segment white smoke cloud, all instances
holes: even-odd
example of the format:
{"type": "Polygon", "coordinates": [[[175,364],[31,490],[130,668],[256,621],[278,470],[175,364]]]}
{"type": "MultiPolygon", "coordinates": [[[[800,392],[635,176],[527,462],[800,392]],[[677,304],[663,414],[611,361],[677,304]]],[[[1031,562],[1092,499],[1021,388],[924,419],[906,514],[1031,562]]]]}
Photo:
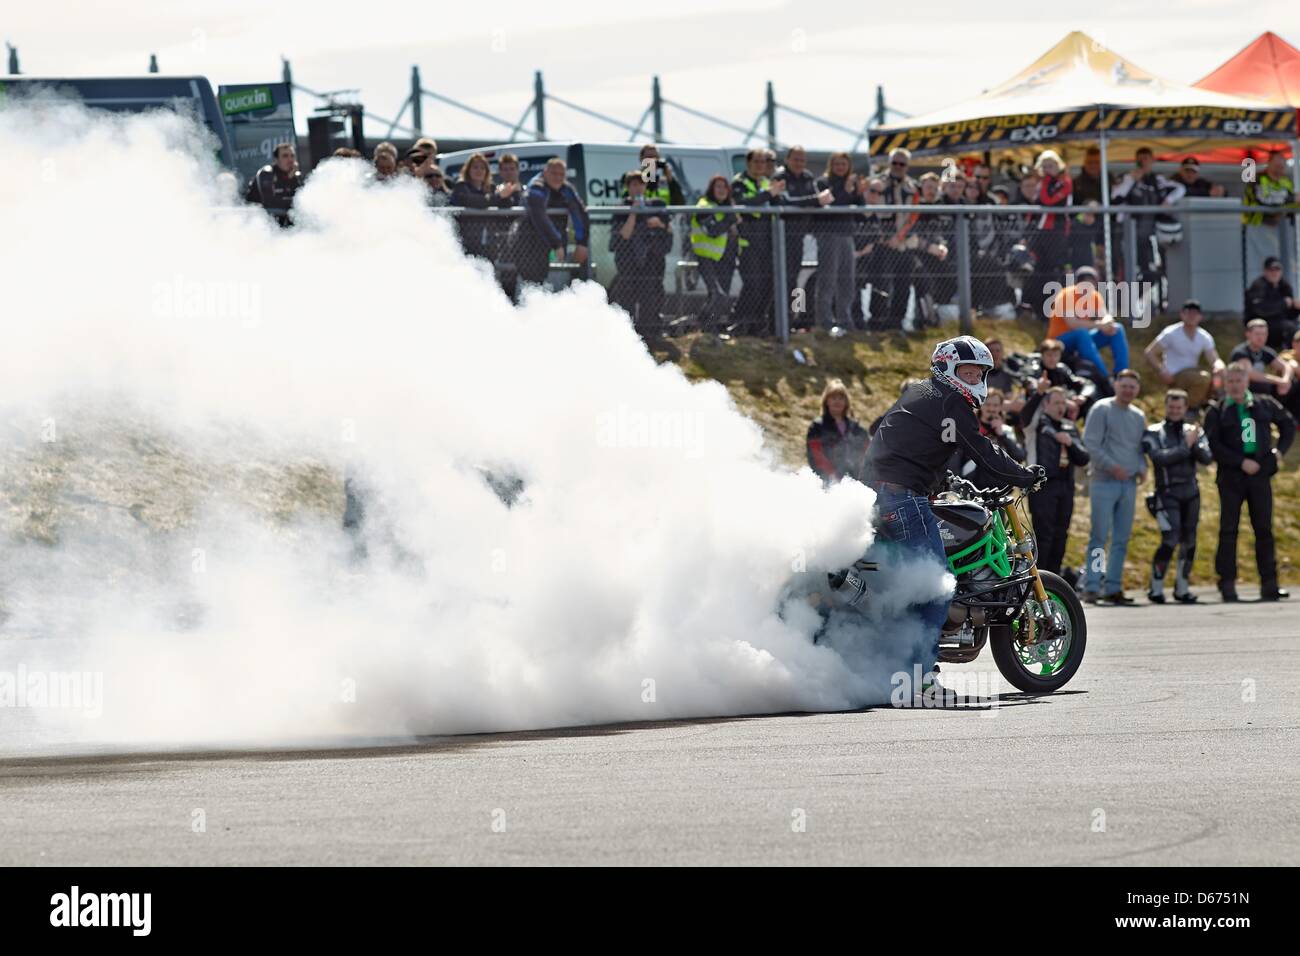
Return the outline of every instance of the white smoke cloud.
{"type": "MultiPolygon", "coordinates": [[[[887,700],[890,672],[911,667],[920,637],[894,617],[839,620],[814,644],[822,619],[797,595],[800,561],[813,581],[859,557],[870,542],[871,492],[852,482],[825,492],[811,472],[789,473],[772,462],[758,431],[717,383],[690,383],[673,367],[656,366],[624,316],[594,286],[530,297],[514,308],[481,265],[462,256],[450,227],[422,204],[419,183],[371,187],[359,162],[324,164],[298,197],[300,228],[282,232],[257,210],[230,209],[201,133],[176,116],[93,118],[69,104],[0,109],[0,262],[5,272],[6,341],[0,359],[7,438],[0,501],[6,519],[0,544],[0,671],[39,668],[103,672],[103,715],[94,720],[41,712],[37,726],[0,717],[0,745],[257,745],[558,726],[612,721],[855,707],[887,700]],[[340,525],[344,471],[367,490],[365,558],[340,525]],[[479,465],[523,479],[524,499],[508,509],[483,480],[479,465]]],[[[899,579],[894,593],[916,599],[944,586],[933,570],[899,579]]]]}

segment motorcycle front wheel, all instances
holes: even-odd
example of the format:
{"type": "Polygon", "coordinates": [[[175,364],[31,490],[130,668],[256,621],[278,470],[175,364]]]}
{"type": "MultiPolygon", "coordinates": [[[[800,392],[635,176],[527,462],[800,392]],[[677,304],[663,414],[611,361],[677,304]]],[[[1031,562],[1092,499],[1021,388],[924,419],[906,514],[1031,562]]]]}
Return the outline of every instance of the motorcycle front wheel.
{"type": "Polygon", "coordinates": [[[1049,640],[1040,640],[1032,644],[1025,642],[1029,632],[1027,616],[1031,613],[1027,606],[1009,625],[992,628],[989,639],[994,660],[1001,674],[1016,688],[1027,693],[1050,693],[1060,689],[1073,677],[1081,663],[1086,646],[1087,626],[1083,606],[1075,592],[1063,578],[1051,572],[1038,572],[1050,603],[1060,611],[1065,622],[1065,632],[1049,640]]]}

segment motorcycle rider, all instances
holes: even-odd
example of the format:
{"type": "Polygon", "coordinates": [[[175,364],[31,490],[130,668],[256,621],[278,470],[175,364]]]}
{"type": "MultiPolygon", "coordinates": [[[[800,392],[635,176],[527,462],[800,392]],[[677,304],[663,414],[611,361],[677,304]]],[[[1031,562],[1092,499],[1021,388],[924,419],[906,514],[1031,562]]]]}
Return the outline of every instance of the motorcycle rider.
{"type": "Polygon", "coordinates": [[[1165,401],[1165,420],[1149,427],[1141,440],[1143,451],[1152,461],[1156,492],[1145,500],[1161,531],[1161,542],[1153,557],[1148,599],[1154,603],[1165,604],[1164,578],[1176,546],[1179,550],[1175,581],[1174,599],[1182,603],[1194,603],[1198,597],[1190,592],[1190,572],[1194,561],[1200,505],[1199,488],[1197,482],[1197,463],[1208,465],[1212,460],[1212,451],[1199,425],[1184,422],[1188,403],[1188,393],[1180,389],[1169,389],[1165,401]]]}
{"type": "MultiPolygon", "coordinates": [[[[938,343],[931,358],[931,378],[911,384],[882,418],[869,447],[864,468],[866,483],[876,491],[877,537],[938,561],[946,569],[946,554],[928,496],[938,487],[955,446],[975,462],[982,472],[1001,482],[1019,487],[1033,487],[1045,477],[1041,465],[1029,470],[1014,461],[981,432],[976,413],[987,394],[987,376],[994,366],[990,351],[977,338],[965,335],[938,343]]],[[[947,620],[950,594],[920,607],[920,616],[935,639],[924,662],[932,673],[937,658],[939,636],[947,620]]]]}

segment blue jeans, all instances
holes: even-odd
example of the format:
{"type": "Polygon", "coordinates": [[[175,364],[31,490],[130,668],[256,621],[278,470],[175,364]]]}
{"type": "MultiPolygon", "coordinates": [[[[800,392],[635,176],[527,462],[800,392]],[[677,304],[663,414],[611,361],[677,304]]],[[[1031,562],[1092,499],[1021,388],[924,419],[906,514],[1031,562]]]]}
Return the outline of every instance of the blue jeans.
{"type": "MultiPolygon", "coordinates": [[[[877,496],[876,504],[877,512],[876,528],[878,541],[890,542],[914,556],[931,556],[943,570],[947,570],[948,564],[938,526],[927,497],[913,495],[873,483],[877,496]]],[[[948,618],[950,597],[917,606],[918,613],[926,626],[934,635],[934,643],[928,659],[921,662],[928,671],[938,659],[938,643],[941,631],[948,618]]]]}
{"type": "Polygon", "coordinates": [[[1105,348],[1111,351],[1113,362],[1113,368],[1110,374],[1111,379],[1120,371],[1129,367],[1129,350],[1124,327],[1117,324],[1117,331],[1112,335],[1108,335],[1099,329],[1072,329],[1059,336],[1059,340],[1065,345],[1066,349],[1075,351],[1084,359],[1092,363],[1100,371],[1105,375],[1106,367],[1099,350],[1105,348]]]}
{"type": "Polygon", "coordinates": [[[1091,530],[1085,562],[1086,569],[1085,591],[1110,595],[1122,591],[1122,573],[1134,518],[1137,486],[1136,479],[1118,480],[1111,478],[1094,477],[1090,479],[1089,493],[1091,508],[1091,530]],[[1105,579],[1098,568],[1099,556],[1105,555],[1105,579]],[[1107,538],[1111,538],[1109,552],[1106,548],[1107,538]]]}

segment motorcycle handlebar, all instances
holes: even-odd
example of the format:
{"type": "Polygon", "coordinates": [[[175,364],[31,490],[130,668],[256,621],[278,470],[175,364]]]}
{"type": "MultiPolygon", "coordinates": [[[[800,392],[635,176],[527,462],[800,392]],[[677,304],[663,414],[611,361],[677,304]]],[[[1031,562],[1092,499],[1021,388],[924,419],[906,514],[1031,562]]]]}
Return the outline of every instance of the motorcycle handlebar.
{"type": "Polygon", "coordinates": [[[949,490],[961,490],[973,497],[985,501],[1001,501],[1012,498],[1018,489],[1011,485],[981,489],[968,480],[949,472],[946,484],[949,490]]]}

